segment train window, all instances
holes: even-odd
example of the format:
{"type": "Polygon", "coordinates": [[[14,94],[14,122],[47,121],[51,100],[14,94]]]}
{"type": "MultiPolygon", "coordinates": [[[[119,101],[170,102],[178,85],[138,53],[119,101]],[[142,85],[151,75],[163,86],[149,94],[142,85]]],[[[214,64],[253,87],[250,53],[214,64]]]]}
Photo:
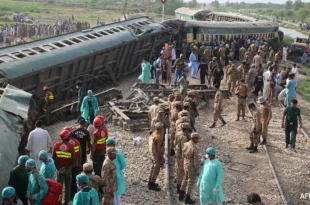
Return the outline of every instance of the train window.
{"type": "Polygon", "coordinates": [[[86,36],[86,37],[91,39],[95,39],[96,37],[89,34],[88,34],[84,36],[86,36]]]}
{"type": "Polygon", "coordinates": [[[118,29],[122,31],[125,31],[127,29],[120,27],[115,27],[118,29]]]}
{"type": "Polygon", "coordinates": [[[42,47],[46,49],[51,51],[52,50],[56,49],[56,48],[50,45],[43,45],[42,47]]]}
{"type": "Polygon", "coordinates": [[[80,36],[76,38],[80,39],[84,41],[88,41],[90,39],[83,37],[85,36],[80,36]]]}
{"type": "Polygon", "coordinates": [[[132,29],[137,29],[132,25],[128,25],[129,28],[132,29]]]}
{"type": "Polygon", "coordinates": [[[39,47],[35,47],[31,49],[34,49],[32,50],[39,52],[39,53],[43,53],[47,51],[39,47]]]}
{"type": "Polygon", "coordinates": [[[10,53],[13,55],[18,58],[23,58],[27,56],[22,53],[18,52],[13,52],[15,53],[10,53]]]}
{"type": "Polygon", "coordinates": [[[100,37],[103,36],[97,33],[92,33],[92,35],[98,37],[100,37]]]}
{"type": "Polygon", "coordinates": [[[54,42],[56,43],[51,43],[54,45],[60,48],[65,47],[65,45],[58,42],[54,42]]]}
{"type": "Polygon", "coordinates": [[[34,55],[38,54],[33,51],[28,49],[27,50],[23,50],[21,51],[28,55],[34,55]]]}
{"type": "Polygon", "coordinates": [[[104,31],[110,34],[113,34],[114,32],[110,30],[106,30],[104,31]]]}
{"type": "Polygon", "coordinates": [[[0,64],[5,63],[4,61],[0,60],[0,64]]]}
{"type": "Polygon", "coordinates": [[[70,40],[76,43],[80,43],[81,41],[75,38],[71,38],[70,40]]]}
{"type": "Polygon", "coordinates": [[[146,25],[151,23],[147,21],[143,21],[145,25],[146,25]]]}
{"type": "Polygon", "coordinates": [[[71,46],[69,45],[73,45],[75,44],[67,40],[63,40],[65,41],[61,41],[64,43],[66,43],[64,44],[71,46]]]}
{"type": "Polygon", "coordinates": [[[0,56],[0,60],[6,62],[8,62],[16,60],[16,59],[8,55],[2,55],[4,56],[0,56]]]}
{"type": "Polygon", "coordinates": [[[139,24],[135,23],[132,24],[132,25],[137,27],[141,27],[139,24]]]}
{"type": "Polygon", "coordinates": [[[143,26],[145,24],[142,22],[138,22],[136,23],[143,26]]]}
{"type": "Polygon", "coordinates": [[[116,32],[120,32],[120,31],[114,28],[111,29],[111,30],[116,32]]]}
{"type": "Polygon", "coordinates": [[[108,33],[101,31],[97,32],[105,36],[110,35],[108,33]]]}

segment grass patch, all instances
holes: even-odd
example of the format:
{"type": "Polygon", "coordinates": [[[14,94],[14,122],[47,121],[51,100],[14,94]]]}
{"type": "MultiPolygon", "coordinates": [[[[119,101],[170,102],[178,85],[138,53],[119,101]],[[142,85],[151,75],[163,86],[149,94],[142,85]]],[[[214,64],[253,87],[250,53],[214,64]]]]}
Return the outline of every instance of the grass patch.
{"type": "Polygon", "coordinates": [[[285,35],[283,39],[283,44],[289,47],[290,47],[291,44],[294,43],[295,39],[293,37],[286,35],[285,35]]]}
{"type": "Polygon", "coordinates": [[[308,76],[303,76],[305,77],[301,78],[298,80],[297,93],[300,94],[305,101],[310,102],[310,77],[308,76]]]}

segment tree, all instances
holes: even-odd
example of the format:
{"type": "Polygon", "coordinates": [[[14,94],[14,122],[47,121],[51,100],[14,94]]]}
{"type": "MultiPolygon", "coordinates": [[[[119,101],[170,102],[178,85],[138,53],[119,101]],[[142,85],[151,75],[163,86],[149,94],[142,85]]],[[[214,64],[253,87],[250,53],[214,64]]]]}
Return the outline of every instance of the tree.
{"type": "Polygon", "coordinates": [[[288,9],[285,13],[285,17],[286,16],[290,18],[293,17],[294,13],[293,11],[289,10],[288,9]]]}
{"type": "Polygon", "coordinates": [[[300,0],[295,0],[294,4],[293,5],[294,10],[297,11],[303,7],[303,2],[300,0]]]}
{"type": "Polygon", "coordinates": [[[303,21],[307,18],[310,11],[310,10],[304,9],[300,9],[297,14],[298,18],[301,22],[305,22],[303,21]]]}
{"type": "Polygon", "coordinates": [[[211,2],[211,5],[217,9],[219,8],[219,1],[217,0],[213,0],[215,1],[211,2]]]}
{"type": "Polygon", "coordinates": [[[290,10],[293,8],[293,2],[291,0],[287,0],[285,4],[285,9],[290,10]]]}

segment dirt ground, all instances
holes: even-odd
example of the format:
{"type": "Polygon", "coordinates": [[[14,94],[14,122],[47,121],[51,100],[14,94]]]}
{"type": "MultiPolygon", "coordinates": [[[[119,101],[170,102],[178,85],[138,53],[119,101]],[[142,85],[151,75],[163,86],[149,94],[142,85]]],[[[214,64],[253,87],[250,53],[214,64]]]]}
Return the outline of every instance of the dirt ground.
{"type": "MultiPolygon", "coordinates": [[[[262,199],[265,204],[280,205],[282,203],[276,183],[268,163],[264,149],[260,145],[258,154],[249,154],[245,148],[249,145],[249,137],[250,119],[248,118],[244,121],[235,122],[236,116],[236,96],[230,99],[224,100],[223,107],[223,117],[227,121],[227,125],[221,128],[219,123],[216,128],[212,129],[208,128],[212,122],[213,115],[212,100],[209,106],[205,107],[199,111],[200,117],[196,119],[196,127],[201,136],[199,147],[203,156],[206,147],[214,146],[217,151],[217,158],[222,162],[224,170],[224,176],[223,187],[226,204],[246,204],[246,195],[252,192],[259,193],[262,199]]],[[[162,191],[158,192],[148,191],[147,184],[151,165],[148,152],[148,131],[130,132],[125,131],[119,126],[108,125],[110,136],[116,139],[118,148],[123,152],[127,161],[127,166],[124,172],[125,179],[127,187],[126,192],[122,197],[122,205],[148,205],[167,204],[167,197],[164,183],[165,169],[161,170],[158,181],[162,191]],[[133,139],[141,136],[142,142],[140,146],[134,146],[133,139]]],[[[276,171],[279,176],[279,180],[286,196],[290,198],[291,204],[308,204],[304,201],[300,202],[298,196],[307,190],[308,186],[305,181],[302,181],[302,176],[307,176],[309,172],[309,168],[307,164],[309,160],[307,154],[310,150],[310,146],[305,138],[298,134],[297,143],[297,153],[290,152],[289,150],[284,150],[284,135],[280,127],[281,108],[276,108],[272,124],[269,138],[270,146],[271,158],[275,164],[276,171]]],[[[73,126],[75,121],[60,122],[47,128],[55,142],[58,138],[58,134],[65,125],[73,126]]],[[[126,77],[118,88],[122,90],[125,96],[130,90],[130,87],[137,81],[138,73],[131,76],[126,77]]],[[[174,200],[174,204],[182,204],[175,199],[177,198],[175,184],[171,184],[171,190],[174,200]]],[[[195,187],[193,198],[199,201],[198,187],[195,187]]],[[[305,109],[308,103],[300,100],[300,106],[305,109]]],[[[304,126],[309,128],[309,119],[304,120],[304,126]]],[[[195,78],[191,83],[200,83],[195,78]]]]}

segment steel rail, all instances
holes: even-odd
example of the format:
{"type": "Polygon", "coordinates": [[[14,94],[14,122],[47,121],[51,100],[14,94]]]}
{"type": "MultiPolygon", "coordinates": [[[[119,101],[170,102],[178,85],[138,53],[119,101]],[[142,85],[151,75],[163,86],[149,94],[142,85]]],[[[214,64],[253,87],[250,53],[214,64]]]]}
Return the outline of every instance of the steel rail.
{"type": "Polygon", "coordinates": [[[166,170],[165,177],[165,182],[167,194],[168,205],[172,205],[173,203],[172,204],[172,199],[170,189],[170,182],[169,165],[170,160],[169,155],[169,137],[168,137],[169,135],[168,128],[166,128],[165,141],[165,166],[166,170]]]}

